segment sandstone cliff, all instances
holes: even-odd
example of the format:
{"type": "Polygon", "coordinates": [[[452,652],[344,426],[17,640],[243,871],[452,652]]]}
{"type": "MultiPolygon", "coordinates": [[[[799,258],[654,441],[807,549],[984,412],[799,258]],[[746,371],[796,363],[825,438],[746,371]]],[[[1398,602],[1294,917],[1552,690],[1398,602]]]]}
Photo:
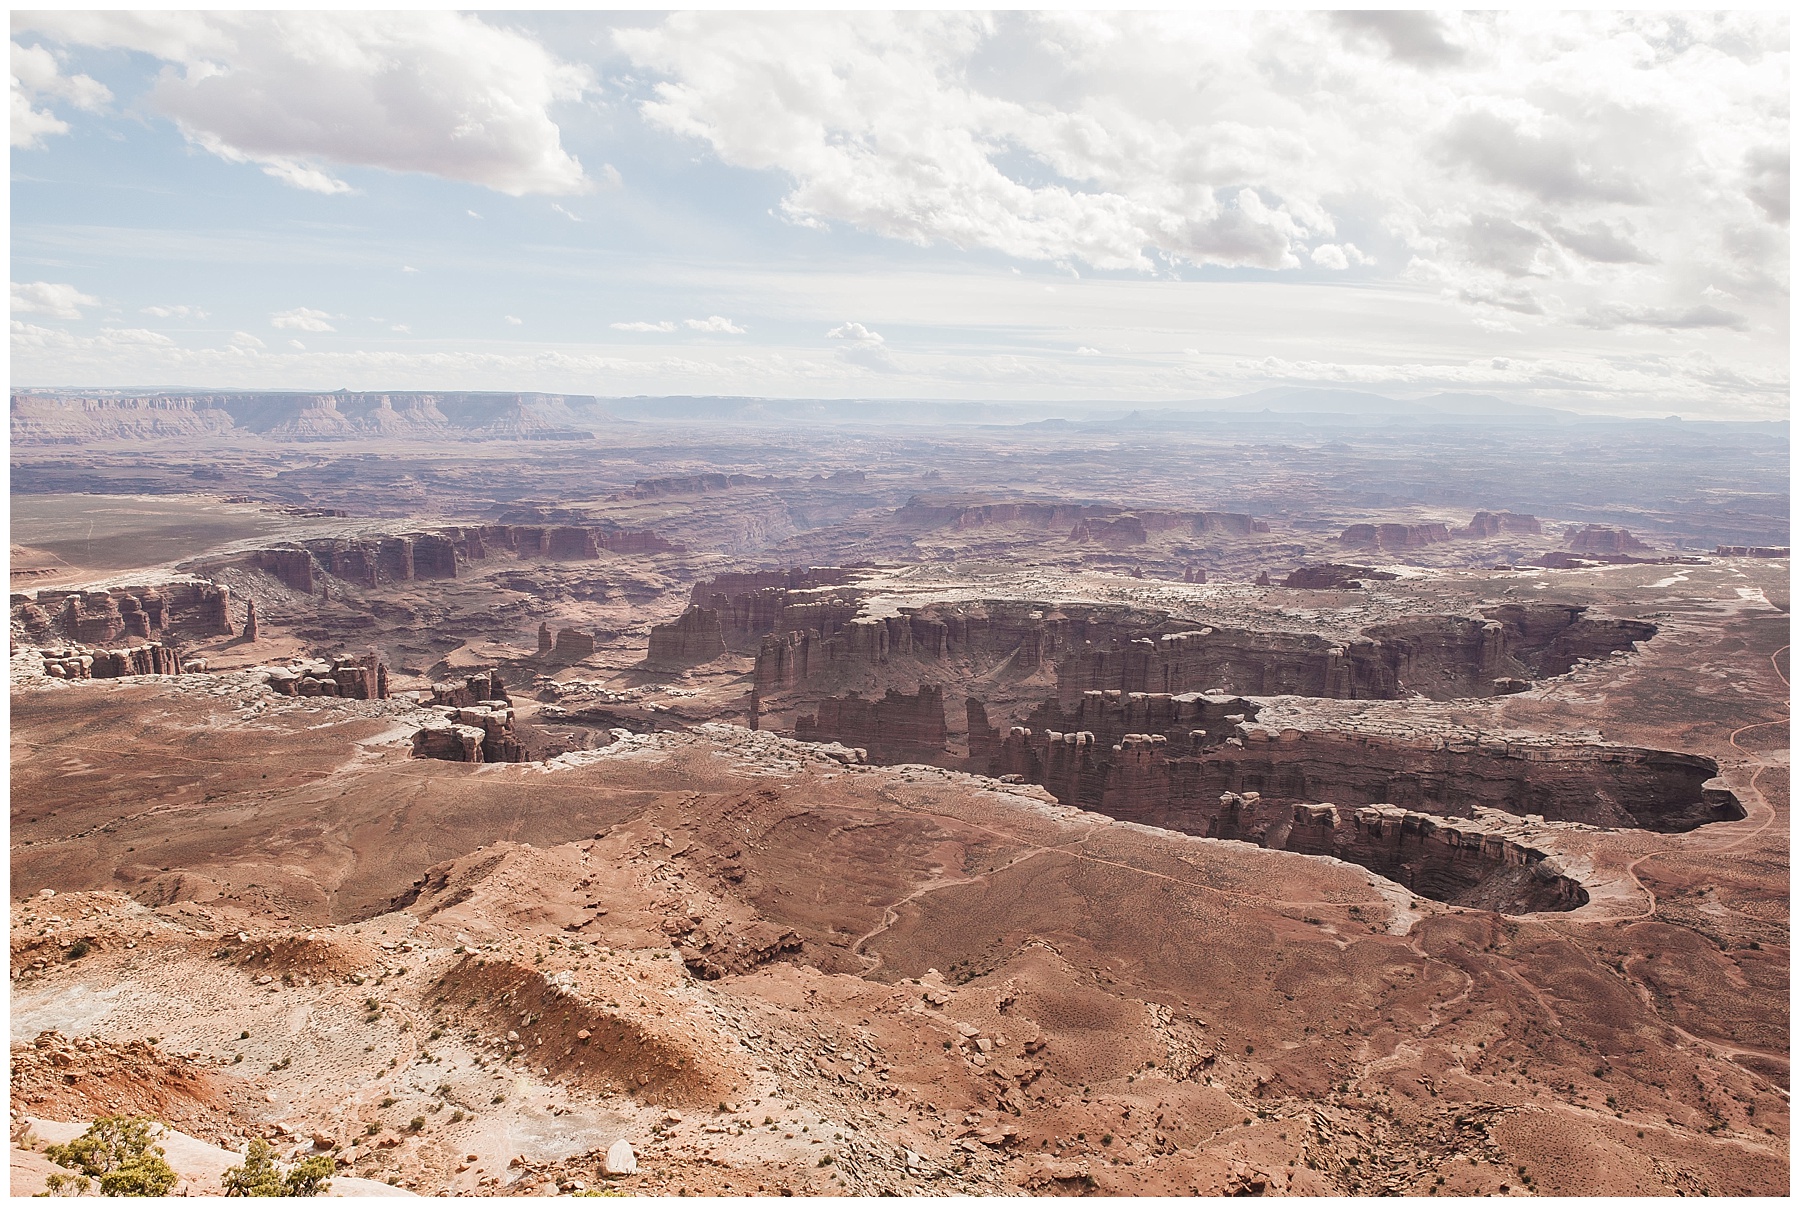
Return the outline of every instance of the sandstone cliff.
{"type": "Polygon", "coordinates": [[[794,736],[803,742],[836,742],[848,747],[863,749],[876,761],[890,763],[942,761],[948,737],[942,689],[924,685],[911,695],[890,688],[881,699],[867,700],[854,693],[841,697],[827,697],[819,703],[817,714],[798,717],[794,736]]]}
{"type": "Polygon", "coordinates": [[[651,627],[647,662],[653,665],[673,667],[703,664],[726,653],[719,613],[713,609],[690,605],[676,621],[651,627]]]}
{"type": "Polygon", "coordinates": [[[1627,554],[1651,552],[1651,547],[1634,537],[1628,530],[1593,524],[1578,527],[1572,526],[1565,531],[1565,541],[1570,552],[1578,554],[1627,554]]]}
{"type": "Polygon", "coordinates": [[[1347,546],[1387,552],[1401,552],[1451,541],[1449,526],[1445,523],[1434,522],[1418,524],[1383,523],[1379,524],[1363,523],[1349,526],[1340,534],[1339,542],[1347,546]]]}

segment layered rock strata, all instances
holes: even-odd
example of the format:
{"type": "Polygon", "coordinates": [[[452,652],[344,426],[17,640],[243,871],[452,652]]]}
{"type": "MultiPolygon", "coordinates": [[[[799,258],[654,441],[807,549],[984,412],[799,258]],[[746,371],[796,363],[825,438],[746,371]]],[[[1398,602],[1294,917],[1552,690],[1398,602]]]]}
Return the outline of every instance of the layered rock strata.
{"type": "Polygon", "coordinates": [[[296,663],[270,671],[266,681],[278,694],[296,697],[327,697],[375,700],[388,698],[388,669],[378,653],[371,652],[358,656],[342,656],[328,660],[296,663]]]}
{"type": "Polygon", "coordinates": [[[1487,539],[1504,535],[1543,536],[1542,524],[1536,517],[1528,514],[1517,514],[1506,511],[1497,512],[1479,511],[1472,518],[1468,526],[1455,530],[1454,536],[1472,539],[1487,539]]]}
{"type": "Polygon", "coordinates": [[[864,699],[856,693],[821,700],[816,715],[802,715],[796,722],[795,736],[800,741],[827,743],[835,741],[847,747],[864,749],[873,760],[886,763],[942,761],[948,737],[942,689],[924,685],[911,695],[890,688],[880,699],[864,699]]]}
{"type": "Polygon", "coordinates": [[[1640,748],[1477,737],[1447,741],[1435,736],[1406,737],[1330,730],[1274,730],[1250,722],[1236,725],[1222,741],[1220,730],[1124,735],[1114,745],[1100,742],[1093,731],[1035,731],[1012,726],[988,772],[1043,785],[1062,801],[1129,820],[1221,838],[1218,803],[1226,793],[1252,793],[1275,803],[1391,804],[1436,816],[1471,817],[1480,808],[1598,826],[1682,832],[1709,822],[1742,818],[1745,810],[1718,777],[1718,764],[1704,756],[1640,748]]]}
{"type": "Polygon", "coordinates": [[[1577,554],[1628,554],[1652,552],[1651,547],[1635,537],[1627,530],[1600,525],[1590,524],[1580,527],[1570,527],[1565,534],[1568,551],[1577,554]]]}
{"type": "Polygon", "coordinates": [[[70,642],[88,646],[105,646],[130,638],[153,640],[178,632],[200,637],[233,635],[236,631],[231,614],[230,588],[201,580],[98,591],[41,590],[31,597],[13,596],[13,621],[35,638],[57,635],[70,642]]]}
{"type": "Polygon", "coordinates": [[[719,612],[696,604],[688,607],[676,621],[651,627],[647,658],[650,664],[664,666],[683,666],[704,664],[726,653],[719,612]]]}
{"type": "Polygon", "coordinates": [[[1361,523],[1345,528],[1338,539],[1342,545],[1379,551],[1403,552],[1448,542],[1452,539],[1448,524],[1440,522],[1418,524],[1384,523],[1361,523]]]}
{"type": "Polygon", "coordinates": [[[94,679],[146,675],[174,675],[205,670],[204,662],[184,664],[175,648],[154,642],[144,645],[114,649],[53,648],[40,651],[44,665],[43,673],[48,677],[63,679],[94,679]]]}
{"type": "Polygon", "coordinates": [[[516,733],[514,712],[497,669],[472,674],[461,681],[433,684],[432,704],[440,717],[416,731],[412,739],[412,757],[474,763],[523,762],[526,752],[516,733]]]}

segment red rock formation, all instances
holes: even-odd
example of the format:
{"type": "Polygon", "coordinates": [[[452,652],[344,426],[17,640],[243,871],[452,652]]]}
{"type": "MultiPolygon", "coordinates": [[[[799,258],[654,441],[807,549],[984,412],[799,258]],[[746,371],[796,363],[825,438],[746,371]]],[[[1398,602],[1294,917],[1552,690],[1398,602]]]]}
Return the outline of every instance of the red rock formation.
{"type": "Polygon", "coordinates": [[[441,711],[440,718],[418,729],[412,739],[412,757],[476,763],[523,762],[525,751],[516,734],[514,713],[497,668],[467,676],[463,681],[434,684],[432,688],[433,705],[441,711]]]}
{"type": "Polygon", "coordinates": [[[258,635],[258,615],[255,600],[251,599],[247,602],[246,611],[246,618],[243,637],[246,642],[256,642],[258,635]]]}
{"type": "Polygon", "coordinates": [[[564,628],[557,633],[552,655],[557,659],[569,662],[580,661],[592,655],[596,649],[594,635],[572,628],[564,628]]]}
{"type": "Polygon", "coordinates": [[[942,689],[923,685],[917,692],[909,696],[890,688],[880,700],[865,700],[854,692],[844,697],[828,697],[820,701],[817,716],[799,716],[794,734],[799,741],[834,742],[866,750],[871,758],[880,762],[927,762],[941,757],[948,739],[942,689]]]}
{"type": "Polygon", "coordinates": [[[313,555],[304,548],[279,547],[257,551],[250,555],[250,564],[276,578],[292,590],[306,594],[314,593],[315,567],[313,555]]]}
{"type": "Polygon", "coordinates": [[[326,661],[296,663],[287,668],[272,670],[265,681],[275,692],[287,696],[344,698],[376,700],[388,698],[388,669],[378,653],[372,651],[359,656],[342,656],[326,661]]]}
{"type": "MultiPolygon", "coordinates": [[[[60,604],[51,627],[67,639],[83,645],[107,645],[125,637],[156,638],[178,628],[198,636],[231,635],[235,630],[231,623],[229,588],[207,582],[179,582],[156,588],[120,588],[107,592],[67,592],[51,590],[37,592],[33,606],[38,613],[46,615],[43,604],[60,604]]],[[[15,605],[15,620],[19,619],[19,605],[15,605]]]]}
{"type": "Polygon", "coordinates": [[[454,708],[473,707],[489,701],[510,705],[511,701],[503,681],[500,670],[496,667],[474,673],[461,680],[435,683],[431,687],[432,703],[438,706],[454,708]]]}
{"type": "Polygon", "coordinates": [[[1189,566],[1184,568],[1183,582],[1191,584],[1203,584],[1207,582],[1207,571],[1203,568],[1189,566]]]}
{"type": "Polygon", "coordinates": [[[1715,550],[1714,555],[1724,557],[1781,558],[1787,558],[1791,555],[1789,547],[1760,547],[1719,545],[1715,550]]]}
{"type": "Polygon", "coordinates": [[[69,679],[108,678],[145,675],[177,675],[189,670],[204,670],[204,662],[185,669],[177,651],[159,642],[127,648],[90,650],[78,648],[45,649],[40,652],[44,663],[44,674],[53,678],[69,679]]]}
{"type": "Polygon", "coordinates": [[[1453,536],[1472,539],[1486,539],[1503,535],[1542,535],[1542,524],[1536,517],[1526,514],[1517,514],[1506,511],[1497,512],[1479,511],[1473,516],[1469,525],[1455,530],[1453,536]]]}
{"type": "Polygon", "coordinates": [[[1272,585],[1272,580],[1268,571],[1264,570],[1258,573],[1253,585],[1260,587],[1267,587],[1272,585]]]}
{"type": "Polygon", "coordinates": [[[1365,581],[1395,581],[1398,575],[1365,567],[1332,563],[1319,563],[1301,566],[1289,574],[1281,585],[1288,588],[1319,589],[1360,589],[1365,581]]]}
{"type": "Polygon", "coordinates": [[[722,635],[719,612],[691,604],[676,621],[651,627],[647,662],[653,665],[668,666],[688,666],[701,664],[723,655],[726,649],[722,635]]]}
{"type": "Polygon", "coordinates": [[[1348,526],[1338,538],[1343,545],[1382,551],[1405,551],[1450,541],[1451,535],[1447,523],[1431,522],[1420,524],[1385,523],[1381,524],[1359,524],[1348,526]]]}
{"type": "Polygon", "coordinates": [[[538,654],[540,658],[550,656],[554,647],[554,640],[552,632],[547,622],[541,622],[538,632],[538,654]]]}
{"type": "Polygon", "coordinates": [[[1626,554],[1650,552],[1652,548],[1636,538],[1627,530],[1592,524],[1577,528],[1572,526],[1564,532],[1569,551],[1576,554],[1626,554]]]}
{"type": "Polygon", "coordinates": [[[1216,534],[1244,537],[1271,531],[1267,523],[1242,514],[1207,511],[1162,511],[1056,501],[1015,500],[1001,501],[967,495],[915,496],[894,516],[904,526],[921,530],[948,528],[967,530],[996,525],[1020,525],[1054,531],[1066,529],[1074,540],[1096,539],[1122,545],[1144,542],[1151,533],[1173,532],[1194,536],[1216,534]]]}

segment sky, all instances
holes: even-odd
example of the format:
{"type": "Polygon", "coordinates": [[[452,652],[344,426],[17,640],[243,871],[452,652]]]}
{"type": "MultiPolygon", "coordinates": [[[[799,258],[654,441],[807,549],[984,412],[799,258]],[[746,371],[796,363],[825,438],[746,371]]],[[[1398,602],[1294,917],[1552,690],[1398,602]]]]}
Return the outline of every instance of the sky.
{"type": "Polygon", "coordinates": [[[1604,414],[1785,419],[1788,387],[1789,29],[1784,13],[915,13],[135,12],[12,14],[12,369],[14,385],[303,389],[538,390],[587,394],[1080,400],[1127,405],[1226,397],[1274,386],[1350,388],[1408,398],[1449,391],[1604,414]]]}

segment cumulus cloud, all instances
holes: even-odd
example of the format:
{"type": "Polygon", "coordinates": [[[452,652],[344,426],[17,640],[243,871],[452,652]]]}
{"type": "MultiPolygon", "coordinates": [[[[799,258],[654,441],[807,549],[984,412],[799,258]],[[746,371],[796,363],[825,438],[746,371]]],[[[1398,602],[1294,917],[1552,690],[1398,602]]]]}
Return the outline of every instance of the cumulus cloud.
{"type": "Polygon", "coordinates": [[[883,336],[857,322],[847,322],[826,332],[827,338],[844,340],[869,344],[881,344],[885,342],[883,336]]]}
{"type": "Polygon", "coordinates": [[[61,319],[78,319],[82,317],[80,307],[99,305],[101,299],[85,294],[71,284],[40,282],[25,283],[11,282],[11,310],[16,313],[40,314],[61,319]]]}
{"type": "Polygon", "coordinates": [[[250,349],[258,349],[266,346],[262,340],[253,334],[241,331],[235,331],[230,338],[229,343],[234,347],[250,349]]]}
{"type": "Polygon", "coordinates": [[[508,325],[517,326],[522,325],[524,321],[520,318],[512,315],[505,315],[504,320],[508,325]]]}
{"type": "Polygon", "coordinates": [[[203,319],[209,317],[208,312],[199,306],[179,305],[156,305],[142,308],[141,313],[160,318],[203,319]]]}
{"type": "Polygon", "coordinates": [[[11,45],[11,145],[18,149],[41,149],[46,136],[66,133],[70,127],[49,108],[34,108],[42,100],[57,99],[84,111],[97,112],[112,99],[110,90],[85,74],[63,75],[57,57],[40,45],[25,46],[13,41],[11,45]]]}
{"type": "Polygon", "coordinates": [[[1167,275],[1188,265],[1334,270],[1370,264],[1477,299],[1528,278],[1555,284],[1531,314],[1512,296],[1508,313],[1530,322],[1562,322],[1592,307],[1624,302],[1678,309],[1697,283],[1712,280],[1771,299],[1785,290],[1788,106],[1786,19],[1775,13],[1530,12],[1438,13],[1047,13],[684,13],[613,35],[646,82],[633,84],[648,122],[708,147],[721,161],[787,181],[779,212],[794,224],[826,230],[841,224],[912,243],[997,252],[1025,261],[1167,275]]]}
{"type": "Polygon", "coordinates": [[[613,329],[622,331],[644,333],[669,333],[676,330],[676,324],[672,321],[653,322],[641,321],[617,322],[610,324],[613,329]]]}
{"type": "Polygon", "coordinates": [[[738,335],[745,334],[747,329],[722,316],[714,315],[704,319],[685,319],[685,326],[701,332],[738,335]]]}
{"type": "Polygon", "coordinates": [[[167,62],[151,94],[152,105],[174,120],[193,143],[232,162],[253,163],[289,186],[333,194],[351,188],[330,170],[339,164],[421,173],[482,185],[510,195],[578,193],[591,187],[578,160],[564,150],[552,108],[577,99],[594,84],[586,68],[562,62],[526,35],[453,12],[140,12],[42,12],[15,17],[16,24],[61,44],[124,49],[154,56],[167,62]]]}
{"type": "Polygon", "coordinates": [[[272,326],[277,328],[301,330],[311,332],[331,332],[336,330],[328,320],[333,317],[329,312],[301,307],[272,314],[270,320],[272,326]]]}

